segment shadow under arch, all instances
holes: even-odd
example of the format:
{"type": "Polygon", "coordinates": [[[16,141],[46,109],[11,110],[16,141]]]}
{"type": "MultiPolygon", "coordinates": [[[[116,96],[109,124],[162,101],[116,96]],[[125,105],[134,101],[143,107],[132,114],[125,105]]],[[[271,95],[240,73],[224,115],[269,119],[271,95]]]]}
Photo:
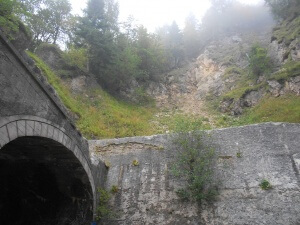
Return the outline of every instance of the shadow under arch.
{"type": "Polygon", "coordinates": [[[94,182],[90,168],[89,162],[85,154],[81,152],[76,141],[69,137],[63,129],[44,119],[36,117],[27,116],[24,118],[17,118],[11,117],[0,124],[0,224],[87,224],[92,220],[95,203],[95,191],[94,182]]]}

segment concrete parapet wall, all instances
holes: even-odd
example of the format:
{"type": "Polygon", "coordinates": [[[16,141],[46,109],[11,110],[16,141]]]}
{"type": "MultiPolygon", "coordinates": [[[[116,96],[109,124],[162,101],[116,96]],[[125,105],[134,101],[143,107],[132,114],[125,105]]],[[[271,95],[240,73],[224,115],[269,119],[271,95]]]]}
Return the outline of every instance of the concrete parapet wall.
{"type": "Polygon", "coordinates": [[[211,144],[216,148],[218,159],[216,167],[217,171],[217,176],[220,181],[220,193],[215,202],[211,204],[202,204],[199,208],[197,204],[180,202],[174,191],[184,184],[171,176],[169,170],[170,164],[174,159],[176,152],[176,147],[172,144],[171,137],[166,135],[161,135],[146,137],[139,137],[94,141],[89,141],[91,154],[95,160],[100,159],[110,163],[106,186],[109,190],[113,185],[119,186],[119,191],[114,195],[111,202],[118,216],[116,219],[107,222],[107,224],[181,224],[270,224],[293,225],[300,224],[300,179],[299,175],[300,165],[300,124],[276,123],[267,123],[254,125],[209,131],[211,144]],[[263,190],[258,186],[263,179],[267,179],[271,184],[273,188],[269,190],[263,190]],[[138,160],[139,166],[132,165],[133,160],[138,160]]]}

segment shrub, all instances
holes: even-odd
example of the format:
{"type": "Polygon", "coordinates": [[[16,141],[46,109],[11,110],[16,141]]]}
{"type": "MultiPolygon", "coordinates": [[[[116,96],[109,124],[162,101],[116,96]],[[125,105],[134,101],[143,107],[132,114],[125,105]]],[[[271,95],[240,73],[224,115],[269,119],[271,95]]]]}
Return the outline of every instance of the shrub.
{"type": "Polygon", "coordinates": [[[113,217],[114,215],[113,211],[112,210],[109,206],[109,201],[111,197],[109,193],[109,192],[102,188],[98,188],[99,198],[99,203],[96,209],[97,213],[97,215],[96,219],[98,220],[105,219],[109,219],[113,217]]]}
{"type": "Polygon", "coordinates": [[[176,192],[179,197],[183,200],[196,200],[199,204],[203,200],[209,201],[214,199],[214,197],[218,194],[217,189],[217,182],[214,175],[214,170],[213,168],[216,157],[214,148],[207,146],[203,141],[207,135],[202,131],[196,130],[197,128],[200,129],[202,127],[198,127],[194,124],[184,122],[180,125],[180,129],[184,131],[174,134],[174,142],[178,150],[177,155],[172,165],[172,174],[182,179],[187,183],[185,187],[177,190],[176,192]],[[192,131],[186,132],[187,128],[194,128],[192,131]]]}
{"type": "Polygon", "coordinates": [[[79,67],[81,70],[86,71],[87,71],[87,62],[88,64],[87,49],[85,48],[76,48],[73,46],[72,46],[62,54],[64,59],[69,65],[79,67]]]}
{"type": "Polygon", "coordinates": [[[15,1],[5,0],[1,0],[0,3],[0,27],[5,33],[8,37],[10,39],[14,39],[13,34],[19,30],[19,21],[17,17],[15,16],[14,11],[17,3],[15,1]]]}
{"type": "Polygon", "coordinates": [[[271,63],[270,59],[267,55],[267,51],[266,49],[261,47],[258,45],[254,45],[251,49],[249,57],[250,64],[250,68],[253,74],[258,77],[259,76],[268,73],[266,74],[270,73],[271,67],[271,63]]]}

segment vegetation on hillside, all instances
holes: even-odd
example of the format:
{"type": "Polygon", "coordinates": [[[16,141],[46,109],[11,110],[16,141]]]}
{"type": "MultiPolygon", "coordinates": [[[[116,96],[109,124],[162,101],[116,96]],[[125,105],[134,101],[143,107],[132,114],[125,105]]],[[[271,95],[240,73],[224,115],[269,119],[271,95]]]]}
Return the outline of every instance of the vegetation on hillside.
{"type": "Polygon", "coordinates": [[[281,23],[274,28],[273,29],[273,35],[272,39],[275,40],[276,40],[280,43],[284,42],[287,46],[288,45],[294,40],[298,37],[300,36],[300,17],[297,17],[291,21],[287,20],[282,21],[281,23]]]}
{"type": "Polygon", "coordinates": [[[261,76],[262,75],[269,75],[269,72],[270,74],[272,68],[271,61],[270,57],[267,56],[267,49],[263,48],[260,46],[256,44],[257,45],[252,46],[249,56],[249,66],[251,70],[252,74],[253,74],[257,77],[261,76]]]}
{"type": "Polygon", "coordinates": [[[289,18],[292,19],[296,18],[299,14],[300,4],[299,0],[265,0],[265,2],[269,5],[274,16],[276,18],[279,20],[282,19],[284,20],[289,18]]]}
{"type": "Polygon", "coordinates": [[[281,69],[277,72],[272,74],[270,78],[270,79],[274,79],[283,83],[289,78],[293,77],[298,76],[300,75],[300,62],[293,61],[289,61],[281,67],[281,69]]]}
{"type": "MultiPolygon", "coordinates": [[[[270,7],[275,18],[280,21],[278,25],[274,27],[272,40],[276,40],[280,43],[283,43],[282,42],[287,46],[300,35],[300,1],[298,0],[280,0],[282,1],[274,0],[265,0],[266,2],[270,7]]],[[[287,56],[288,54],[290,52],[287,52],[287,56]]]]}
{"type": "Polygon", "coordinates": [[[5,33],[10,37],[8,38],[13,38],[12,35],[13,33],[18,31],[18,21],[19,21],[17,17],[13,12],[14,12],[15,4],[17,4],[13,1],[0,1],[0,28],[2,28],[5,33]]]}
{"type": "MultiPolygon", "coordinates": [[[[277,121],[300,122],[298,114],[299,97],[288,95],[275,98],[268,95],[255,107],[247,110],[240,118],[232,118],[226,115],[208,122],[206,118],[199,118],[171,113],[165,117],[155,118],[154,114],[157,110],[153,105],[143,106],[129,103],[118,100],[111,96],[118,96],[131,88],[139,98],[140,103],[149,102],[149,98],[143,89],[151,81],[160,81],[174,69],[180,67],[189,60],[196,58],[204,46],[212,40],[245,31],[249,32],[264,29],[264,25],[274,23],[265,7],[244,5],[234,0],[211,0],[212,5],[205,15],[201,23],[192,15],[187,16],[183,29],[180,29],[176,22],[159,27],[154,34],[150,32],[143,26],[137,24],[132,16],[125,22],[120,23],[118,19],[119,15],[118,3],[114,0],[89,0],[82,16],[75,16],[71,14],[71,6],[69,0],[0,0],[0,27],[12,40],[20,28],[30,31],[32,37],[28,48],[33,52],[48,44],[56,44],[57,48],[63,45],[66,49],[62,51],[62,57],[68,67],[78,68],[79,73],[94,75],[102,89],[85,90],[83,95],[71,93],[63,79],[73,78],[68,68],[53,72],[34,53],[29,53],[46,76],[50,84],[54,87],[62,101],[77,120],[77,126],[87,138],[103,138],[153,134],[175,129],[175,124],[181,120],[202,120],[208,129],[210,124],[219,126],[254,123],[265,121],[277,121]]],[[[233,63],[233,56],[223,52],[218,52],[216,59],[220,59],[227,68],[223,80],[234,77],[235,83],[225,94],[213,99],[209,98],[209,104],[216,104],[225,99],[232,99],[236,101],[250,92],[263,88],[267,89],[266,79],[274,79],[282,83],[291,78],[299,75],[300,66],[299,62],[291,61],[290,52],[296,47],[292,45],[286,53],[287,63],[278,71],[272,74],[274,69],[266,49],[256,44],[249,52],[243,52],[245,58],[249,58],[249,66],[241,68],[233,63]],[[264,79],[258,80],[263,75],[264,79]]],[[[272,39],[287,46],[300,36],[299,0],[266,0],[274,15],[280,22],[278,26],[274,28],[272,39]]],[[[243,48],[242,44],[238,44],[238,49],[243,48]]],[[[219,116],[219,111],[214,113],[219,116]]]]}
{"type": "Polygon", "coordinates": [[[264,122],[283,122],[300,123],[300,97],[290,94],[291,95],[287,95],[281,96],[276,98],[276,97],[267,96],[256,106],[250,109],[240,118],[240,124],[248,124],[264,122]]]}
{"type": "Polygon", "coordinates": [[[300,62],[289,59],[288,62],[284,63],[278,71],[271,73],[274,69],[268,58],[266,50],[256,45],[251,48],[249,60],[250,61],[249,66],[243,69],[234,66],[232,67],[228,67],[224,75],[223,80],[230,78],[235,79],[235,86],[218,97],[214,97],[208,96],[208,103],[216,116],[216,118],[213,126],[219,127],[219,126],[223,127],[264,122],[287,122],[300,123],[300,118],[299,108],[300,104],[300,97],[290,92],[288,92],[284,95],[277,97],[272,96],[268,91],[270,87],[266,81],[277,80],[282,86],[292,78],[300,75],[300,62]],[[256,106],[248,108],[246,106],[243,110],[243,114],[239,116],[232,116],[225,114],[220,114],[219,110],[221,102],[226,101],[232,102],[230,107],[233,107],[236,102],[242,101],[245,96],[252,91],[258,91],[263,90],[266,94],[262,97],[256,106]],[[263,75],[263,79],[259,80],[261,75],[263,75]],[[251,63],[251,61],[258,61],[255,63],[251,63]]]}
{"type": "Polygon", "coordinates": [[[194,15],[189,15],[186,19],[184,27],[181,31],[176,22],[159,27],[155,33],[148,32],[146,28],[141,25],[137,25],[134,18],[130,17],[127,21],[120,23],[118,19],[119,13],[118,3],[114,0],[89,0],[82,16],[75,16],[71,14],[71,6],[69,0],[1,0],[1,4],[7,8],[1,20],[5,21],[4,27],[11,29],[9,23],[16,18],[21,21],[31,30],[32,38],[29,49],[33,51],[43,43],[59,44],[67,47],[66,52],[70,54],[78,50],[86,56],[85,65],[79,64],[83,68],[95,75],[101,85],[110,93],[117,94],[130,86],[133,80],[143,84],[150,80],[158,81],[165,72],[181,66],[188,60],[197,57],[203,46],[211,39],[222,33],[236,31],[243,28],[252,29],[262,26],[261,21],[270,22],[269,15],[264,7],[256,6],[246,6],[236,1],[221,1],[211,0],[212,6],[200,24],[194,15]],[[238,20],[239,24],[234,23],[238,20]]]}
{"type": "Polygon", "coordinates": [[[300,116],[299,112],[300,108],[300,98],[292,94],[288,94],[283,96],[278,97],[274,97],[269,95],[265,96],[257,105],[251,108],[247,108],[243,114],[239,116],[232,116],[227,114],[223,114],[218,111],[214,108],[211,108],[211,112],[214,116],[212,127],[215,128],[226,127],[247,125],[251,124],[255,124],[265,122],[279,122],[300,123],[300,116]]]}
{"type": "Polygon", "coordinates": [[[29,55],[35,60],[36,64],[41,70],[46,77],[48,81],[55,89],[58,95],[64,104],[70,111],[71,113],[76,114],[77,119],[76,124],[85,137],[90,138],[108,138],[143,135],[149,135],[154,133],[154,130],[149,121],[151,120],[155,111],[153,107],[140,106],[132,105],[128,103],[120,101],[111,96],[101,89],[90,90],[84,95],[76,95],[72,94],[67,86],[63,82],[45,63],[32,53],[28,52],[29,55]]]}

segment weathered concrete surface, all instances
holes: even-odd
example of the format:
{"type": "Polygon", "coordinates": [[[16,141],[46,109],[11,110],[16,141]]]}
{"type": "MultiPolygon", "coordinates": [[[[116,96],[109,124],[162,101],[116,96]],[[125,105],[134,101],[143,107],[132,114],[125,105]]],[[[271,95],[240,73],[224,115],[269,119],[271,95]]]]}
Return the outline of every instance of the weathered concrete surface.
{"type": "Polygon", "coordinates": [[[35,137],[48,138],[61,144],[70,151],[71,151],[80,163],[85,171],[91,186],[93,199],[93,209],[96,205],[96,188],[103,181],[105,174],[105,167],[101,164],[93,165],[90,159],[87,141],[82,136],[69,118],[65,108],[56,95],[52,87],[46,82],[44,78],[40,77],[29,67],[20,54],[8,41],[0,31],[0,154],[3,147],[18,138],[27,137],[35,137]]]}
{"type": "Polygon", "coordinates": [[[300,224],[300,179],[299,175],[300,165],[300,124],[274,123],[263,124],[209,131],[211,144],[216,148],[218,157],[217,170],[217,177],[221,180],[220,189],[220,194],[215,202],[211,205],[203,205],[199,208],[194,204],[182,203],[173,191],[183,185],[169,174],[170,163],[173,161],[176,150],[169,136],[163,135],[95,141],[89,141],[91,152],[94,160],[103,159],[111,164],[108,174],[106,185],[108,189],[117,184],[120,190],[113,196],[112,203],[120,218],[107,222],[107,224],[185,224],[270,224],[293,225],[300,224]],[[272,184],[273,188],[269,190],[262,190],[259,186],[262,179],[266,179],[272,184]],[[131,164],[135,158],[139,163],[138,167],[131,164]],[[239,151],[242,157],[236,157],[239,151]]]}

